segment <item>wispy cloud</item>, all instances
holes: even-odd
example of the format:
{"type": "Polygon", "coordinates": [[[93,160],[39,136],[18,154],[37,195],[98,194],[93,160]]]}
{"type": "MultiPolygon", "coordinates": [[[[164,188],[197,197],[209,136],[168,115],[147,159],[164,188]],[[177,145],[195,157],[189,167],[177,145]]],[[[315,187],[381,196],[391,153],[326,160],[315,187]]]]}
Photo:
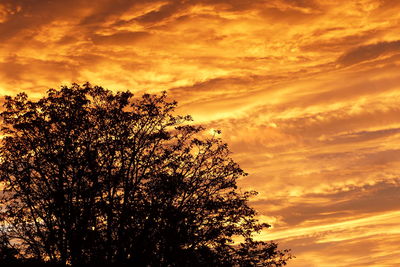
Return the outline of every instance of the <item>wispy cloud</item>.
{"type": "Polygon", "coordinates": [[[366,45],[358,47],[342,55],[338,60],[339,63],[345,65],[351,65],[359,63],[364,61],[371,60],[378,58],[378,57],[393,53],[400,54],[400,39],[395,41],[387,42],[382,42],[374,44],[366,45]]]}

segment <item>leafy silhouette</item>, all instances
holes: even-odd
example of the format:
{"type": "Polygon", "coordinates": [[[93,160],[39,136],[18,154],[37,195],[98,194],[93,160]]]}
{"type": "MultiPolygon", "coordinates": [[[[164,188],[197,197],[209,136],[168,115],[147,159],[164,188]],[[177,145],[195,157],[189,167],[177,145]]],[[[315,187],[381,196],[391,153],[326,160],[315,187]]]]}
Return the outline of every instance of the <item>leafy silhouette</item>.
{"type": "Polygon", "coordinates": [[[258,242],[253,240],[252,235],[269,225],[257,222],[255,210],[247,205],[247,200],[256,192],[241,192],[236,185],[237,179],[246,174],[229,156],[227,145],[216,135],[205,135],[203,127],[192,124],[190,116],[175,115],[176,102],[168,102],[166,94],[156,95],[145,94],[140,98],[134,98],[131,92],[113,92],[88,83],[81,86],[76,84],[56,90],[50,89],[45,97],[36,101],[29,100],[26,94],[21,93],[14,97],[6,97],[3,111],[0,115],[3,120],[0,171],[3,187],[2,202],[3,208],[1,218],[7,244],[12,244],[13,250],[7,252],[11,258],[29,259],[63,265],[86,265],[107,264],[143,266],[282,266],[291,257],[287,250],[279,251],[275,243],[258,242]],[[235,237],[241,237],[242,243],[233,243],[235,237]]]}

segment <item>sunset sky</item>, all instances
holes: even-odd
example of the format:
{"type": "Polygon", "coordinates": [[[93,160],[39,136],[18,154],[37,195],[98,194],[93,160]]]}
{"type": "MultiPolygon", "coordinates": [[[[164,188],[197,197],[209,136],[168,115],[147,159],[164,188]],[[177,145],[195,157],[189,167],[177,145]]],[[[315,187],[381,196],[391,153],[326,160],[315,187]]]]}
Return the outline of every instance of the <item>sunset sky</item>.
{"type": "Polygon", "coordinates": [[[288,263],[291,267],[400,266],[400,0],[265,0],[190,0],[186,1],[114,0],[0,0],[0,91],[2,95],[14,95],[23,90],[33,97],[39,97],[49,88],[87,81],[114,90],[130,90],[139,95],[146,91],[152,94],[166,89],[170,97],[179,101],[179,113],[192,115],[196,121],[210,128],[222,129],[222,137],[230,146],[234,158],[249,175],[238,182],[243,188],[257,190],[259,194],[250,204],[259,211],[260,219],[273,225],[272,229],[262,232],[258,239],[278,241],[281,248],[290,248],[297,258],[288,263]]]}

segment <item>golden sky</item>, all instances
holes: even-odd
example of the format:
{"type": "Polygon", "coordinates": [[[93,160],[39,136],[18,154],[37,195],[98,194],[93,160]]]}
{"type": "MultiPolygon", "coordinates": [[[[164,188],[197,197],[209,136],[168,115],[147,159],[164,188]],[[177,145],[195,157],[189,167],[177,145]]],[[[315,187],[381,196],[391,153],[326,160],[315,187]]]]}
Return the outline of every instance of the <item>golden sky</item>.
{"type": "Polygon", "coordinates": [[[24,91],[37,98],[49,88],[88,81],[116,91],[129,89],[137,93],[167,90],[170,96],[180,102],[180,112],[191,114],[196,121],[223,131],[222,136],[234,152],[233,156],[250,175],[240,181],[241,186],[261,192],[251,203],[260,212],[260,218],[272,224],[274,229],[263,232],[259,238],[278,241],[282,247],[291,248],[296,257],[288,266],[335,266],[400,266],[400,1],[394,0],[189,0],[185,1],[115,0],[52,0],[0,0],[0,90],[2,95],[24,91]]]}

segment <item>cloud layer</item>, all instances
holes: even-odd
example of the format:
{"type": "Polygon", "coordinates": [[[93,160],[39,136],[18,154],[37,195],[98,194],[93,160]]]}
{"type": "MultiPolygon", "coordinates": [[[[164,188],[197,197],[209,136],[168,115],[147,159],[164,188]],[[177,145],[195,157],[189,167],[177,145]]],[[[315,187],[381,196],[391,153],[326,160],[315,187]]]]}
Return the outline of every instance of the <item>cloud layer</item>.
{"type": "Polygon", "coordinates": [[[2,0],[0,4],[0,89],[2,94],[14,94],[22,90],[37,98],[47,89],[64,84],[89,82],[116,90],[129,89],[136,93],[166,91],[180,103],[180,112],[192,114],[196,121],[223,131],[222,136],[234,152],[233,156],[250,175],[239,182],[242,186],[261,192],[251,204],[259,210],[261,219],[273,224],[273,229],[261,234],[260,239],[278,239],[282,246],[290,246],[297,257],[290,266],[395,266],[400,264],[397,244],[400,240],[398,225],[400,221],[400,116],[400,12],[400,2],[384,0],[321,1],[280,0],[258,1],[236,0],[189,0],[175,1],[140,0],[58,1],[2,0]]]}

